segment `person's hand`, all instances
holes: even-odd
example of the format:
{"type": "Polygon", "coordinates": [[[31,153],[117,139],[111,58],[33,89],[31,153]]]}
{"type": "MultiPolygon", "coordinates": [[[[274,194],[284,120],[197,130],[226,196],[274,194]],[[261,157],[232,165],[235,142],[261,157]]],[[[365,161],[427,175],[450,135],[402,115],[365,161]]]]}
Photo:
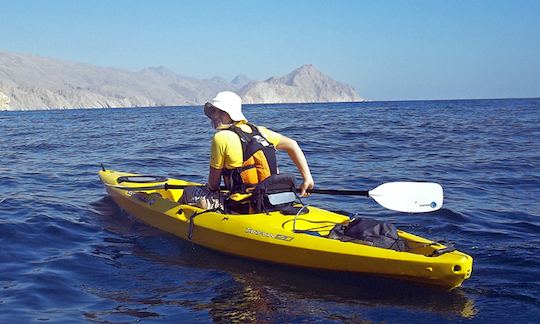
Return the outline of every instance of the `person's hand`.
{"type": "Polygon", "coordinates": [[[300,194],[302,197],[306,197],[309,196],[309,192],[308,191],[314,188],[314,181],[312,177],[309,177],[305,179],[300,187],[300,194]]]}

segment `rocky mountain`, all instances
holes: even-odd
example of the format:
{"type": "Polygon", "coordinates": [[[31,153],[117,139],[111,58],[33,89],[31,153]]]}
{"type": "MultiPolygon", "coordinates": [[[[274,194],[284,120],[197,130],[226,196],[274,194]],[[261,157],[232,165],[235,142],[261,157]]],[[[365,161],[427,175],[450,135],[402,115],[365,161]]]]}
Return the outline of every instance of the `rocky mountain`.
{"type": "Polygon", "coordinates": [[[4,94],[0,92],[0,109],[7,109],[9,107],[10,99],[4,94]]]}
{"type": "Polygon", "coordinates": [[[241,88],[253,80],[251,80],[243,75],[239,75],[235,77],[231,82],[233,85],[239,88],[241,88]]]}
{"type": "Polygon", "coordinates": [[[302,103],[325,102],[345,102],[362,101],[363,99],[358,96],[355,90],[352,86],[340,83],[323,74],[312,65],[305,65],[286,75],[278,78],[273,77],[265,81],[259,82],[252,82],[241,90],[241,95],[246,103],[302,103]]]}
{"type": "Polygon", "coordinates": [[[231,82],[219,77],[201,80],[180,75],[163,67],[150,67],[137,72],[41,57],[33,55],[0,52],[0,110],[46,109],[57,108],[83,108],[198,105],[211,99],[218,91],[231,90],[238,92],[246,103],[317,102],[344,101],[362,101],[353,88],[333,80],[320,72],[311,65],[304,66],[282,77],[269,79],[265,81],[253,81],[242,75],[236,77],[231,82]]]}

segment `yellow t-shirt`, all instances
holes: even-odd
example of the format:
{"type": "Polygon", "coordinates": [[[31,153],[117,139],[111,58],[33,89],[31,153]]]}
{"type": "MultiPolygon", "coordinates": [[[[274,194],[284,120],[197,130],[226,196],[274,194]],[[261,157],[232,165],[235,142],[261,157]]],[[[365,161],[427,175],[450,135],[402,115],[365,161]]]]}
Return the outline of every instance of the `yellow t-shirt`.
{"type": "MultiPolygon", "coordinates": [[[[243,155],[241,142],[239,136],[231,130],[221,130],[216,132],[212,140],[211,149],[210,166],[216,169],[232,169],[243,166],[243,155]]],[[[276,147],[278,145],[282,135],[266,128],[262,126],[257,126],[260,133],[271,143],[276,147]]],[[[243,122],[240,122],[235,125],[247,133],[251,133],[251,128],[243,122]]]]}

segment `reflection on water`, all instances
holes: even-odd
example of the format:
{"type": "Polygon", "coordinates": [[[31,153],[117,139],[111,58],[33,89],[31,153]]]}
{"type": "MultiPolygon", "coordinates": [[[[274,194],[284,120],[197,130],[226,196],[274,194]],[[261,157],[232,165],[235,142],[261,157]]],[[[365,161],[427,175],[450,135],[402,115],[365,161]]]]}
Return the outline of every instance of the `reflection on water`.
{"type": "MultiPolygon", "coordinates": [[[[335,316],[345,320],[358,320],[357,314],[362,313],[365,308],[395,307],[409,311],[414,310],[431,313],[447,317],[473,318],[477,313],[473,300],[460,290],[446,292],[439,289],[388,279],[347,274],[287,268],[258,262],[236,260],[227,267],[221,262],[215,265],[227,270],[235,282],[223,287],[217,299],[221,316],[229,314],[228,310],[233,309],[237,315],[239,309],[248,318],[281,320],[273,317],[279,309],[282,317],[308,320],[307,315],[329,318],[335,316]],[[252,271],[242,273],[242,268],[248,268],[252,271]],[[339,313],[339,309],[347,309],[347,312],[339,313]],[[233,294],[237,298],[230,298],[233,294]]],[[[212,316],[216,310],[212,307],[212,316]]]]}
{"type": "Polygon", "coordinates": [[[237,276],[215,288],[217,296],[213,298],[208,306],[210,315],[215,322],[226,322],[259,323],[272,321],[280,305],[280,301],[272,295],[266,287],[253,285],[246,281],[241,276],[237,276]]]}

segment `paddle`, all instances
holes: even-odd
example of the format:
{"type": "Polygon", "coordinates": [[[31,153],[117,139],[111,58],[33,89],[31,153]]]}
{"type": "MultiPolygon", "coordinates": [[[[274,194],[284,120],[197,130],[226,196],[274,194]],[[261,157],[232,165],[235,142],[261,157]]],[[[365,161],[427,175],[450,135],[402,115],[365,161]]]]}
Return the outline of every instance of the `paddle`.
{"type": "MultiPolygon", "coordinates": [[[[443,203],[443,189],[438,183],[420,182],[388,182],[380,185],[372,190],[366,191],[344,190],[316,189],[309,190],[309,193],[319,194],[342,195],[352,195],[370,197],[382,206],[388,209],[401,212],[416,213],[432,212],[441,208],[443,203]]],[[[108,185],[112,187],[123,190],[144,191],[148,190],[169,189],[183,189],[190,186],[194,186],[194,184],[188,185],[173,185],[166,183],[157,185],[144,187],[126,187],[115,185],[108,185]]]]}
{"type": "Polygon", "coordinates": [[[352,195],[370,197],[382,206],[388,209],[401,212],[415,213],[419,213],[435,211],[441,208],[443,203],[443,188],[438,183],[422,182],[391,182],[382,184],[375,188],[369,191],[339,190],[311,189],[310,193],[338,195],[352,195]]]}

